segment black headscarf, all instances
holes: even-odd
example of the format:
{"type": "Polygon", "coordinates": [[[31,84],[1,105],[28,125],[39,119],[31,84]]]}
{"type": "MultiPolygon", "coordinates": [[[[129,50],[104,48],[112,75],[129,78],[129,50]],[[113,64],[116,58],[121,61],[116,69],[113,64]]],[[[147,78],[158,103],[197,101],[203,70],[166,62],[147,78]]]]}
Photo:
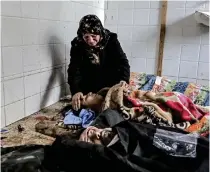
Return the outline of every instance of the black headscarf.
{"type": "Polygon", "coordinates": [[[77,35],[78,41],[82,41],[84,43],[84,47],[87,54],[88,54],[89,58],[93,64],[98,64],[100,63],[99,54],[101,50],[105,47],[108,41],[109,37],[108,33],[109,31],[103,27],[103,26],[100,20],[96,15],[90,15],[92,14],[88,15],[87,15],[82,18],[79,23],[79,27],[77,33],[77,35]],[[100,41],[97,46],[98,47],[92,47],[86,44],[84,40],[83,39],[84,34],[87,34],[85,33],[97,34],[95,35],[100,35],[102,39],[100,41]]]}

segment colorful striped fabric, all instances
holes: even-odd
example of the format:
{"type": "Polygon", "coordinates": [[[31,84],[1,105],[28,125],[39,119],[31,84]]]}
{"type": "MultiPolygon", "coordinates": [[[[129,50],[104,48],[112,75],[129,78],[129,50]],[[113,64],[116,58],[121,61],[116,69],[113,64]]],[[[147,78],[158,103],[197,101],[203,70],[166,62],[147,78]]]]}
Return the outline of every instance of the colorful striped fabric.
{"type": "Polygon", "coordinates": [[[134,89],[146,90],[151,90],[155,92],[169,92],[173,91],[174,92],[178,92],[182,93],[188,97],[196,104],[203,106],[209,106],[209,87],[200,85],[198,84],[187,82],[176,82],[178,81],[171,80],[166,77],[161,77],[153,75],[149,75],[145,73],[141,73],[131,72],[130,82],[130,86],[134,89]]]}

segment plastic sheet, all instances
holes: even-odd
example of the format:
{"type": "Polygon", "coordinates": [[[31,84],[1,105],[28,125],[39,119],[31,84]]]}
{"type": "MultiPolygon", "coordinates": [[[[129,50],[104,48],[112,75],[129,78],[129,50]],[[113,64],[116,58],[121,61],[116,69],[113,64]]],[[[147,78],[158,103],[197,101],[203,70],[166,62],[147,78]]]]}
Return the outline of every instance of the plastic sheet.
{"type": "Polygon", "coordinates": [[[194,158],[196,157],[196,153],[197,139],[198,135],[196,134],[186,134],[178,133],[160,129],[157,129],[153,140],[153,145],[162,150],[166,151],[169,155],[179,157],[185,157],[194,158]]]}

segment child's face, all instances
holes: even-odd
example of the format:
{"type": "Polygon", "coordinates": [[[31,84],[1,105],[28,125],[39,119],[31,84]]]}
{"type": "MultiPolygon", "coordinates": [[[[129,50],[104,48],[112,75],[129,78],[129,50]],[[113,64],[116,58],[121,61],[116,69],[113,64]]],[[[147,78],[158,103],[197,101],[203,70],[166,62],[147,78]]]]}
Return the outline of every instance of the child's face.
{"type": "Polygon", "coordinates": [[[91,93],[92,92],[88,93],[89,94],[85,95],[83,100],[82,103],[83,106],[89,108],[93,110],[99,110],[99,107],[100,109],[102,104],[104,100],[104,99],[103,97],[97,94],[91,93]]]}

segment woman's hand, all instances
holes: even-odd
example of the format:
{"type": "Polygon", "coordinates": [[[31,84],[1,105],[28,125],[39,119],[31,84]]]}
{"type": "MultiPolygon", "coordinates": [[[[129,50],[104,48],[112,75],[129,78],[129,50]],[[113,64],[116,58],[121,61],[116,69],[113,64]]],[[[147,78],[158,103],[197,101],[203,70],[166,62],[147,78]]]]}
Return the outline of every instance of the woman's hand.
{"type": "Polygon", "coordinates": [[[75,94],[72,98],[72,108],[75,110],[79,110],[81,106],[81,100],[85,99],[84,98],[83,93],[81,92],[79,92],[75,94]]]}

